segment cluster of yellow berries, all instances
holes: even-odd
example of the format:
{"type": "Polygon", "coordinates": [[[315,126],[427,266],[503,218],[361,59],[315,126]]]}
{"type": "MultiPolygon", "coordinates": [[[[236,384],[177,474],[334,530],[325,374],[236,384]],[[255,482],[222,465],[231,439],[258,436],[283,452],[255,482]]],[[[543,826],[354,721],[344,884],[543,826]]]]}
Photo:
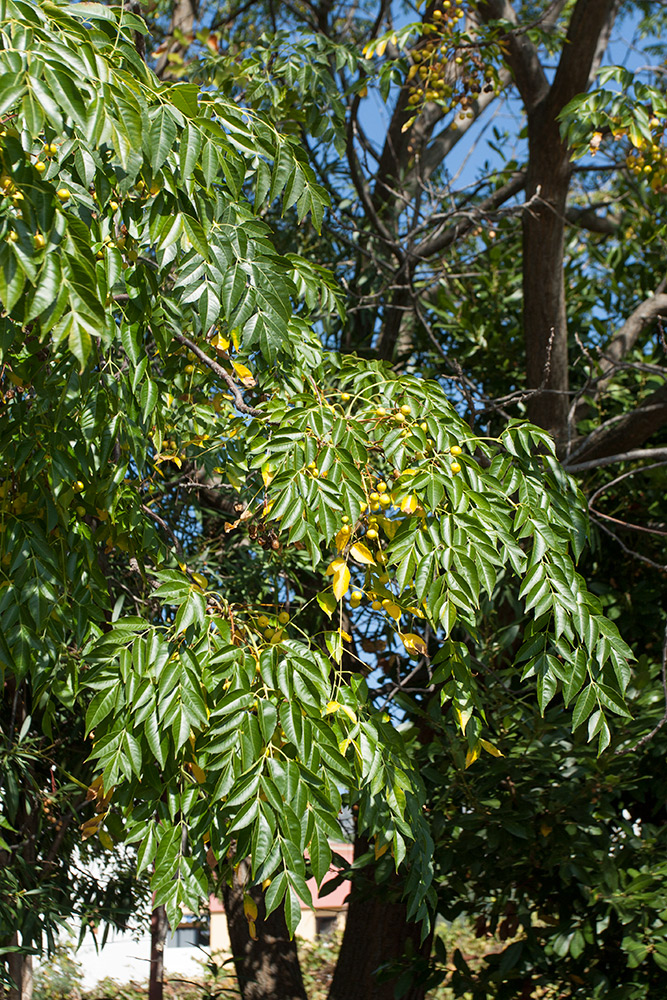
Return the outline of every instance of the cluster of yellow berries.
{"type": "Polygon", "coordinates": [[[465,15],[461,7],[463,0],[443,0],[432,15],[433,21],[425,26],[425,31],[432,36],[426,43],[417,45],[412,52],[413,63],[408,73],[408,83],[413,82],[407,104],[415,109],[426,102],[437,102],[447,111],[458,108],[461,118],[473,117],[472,105],[479,97],[482,90],[494,90],[497,82],[497,71],[491,66],[485,64],[476,50],[458,48],[454,34],[458,23],[465,15]]]}
{"type": "Polygon", "coordinates": [[[290,616],[288,612],[282,610],[275,618],[275,624],[272,623],[268,616],[263,614],[258,617],[255,623],[256,627],[261,633],[264,639],[271,645],[277,645],[284,639],[284,627],[290,622],[290,616]]]}
{"type": "Polygon", "coordinates": [[[637,177],[643,176],[650,181],[651,188],[656,192],[667,192],[667,148],[663,144],[665,124],[656,118],[652,118],[649,123],[652,134],[651,141],[646,140],[640,145],[630,151],[626,158],[626,164],[631,173],[637,177]]]}

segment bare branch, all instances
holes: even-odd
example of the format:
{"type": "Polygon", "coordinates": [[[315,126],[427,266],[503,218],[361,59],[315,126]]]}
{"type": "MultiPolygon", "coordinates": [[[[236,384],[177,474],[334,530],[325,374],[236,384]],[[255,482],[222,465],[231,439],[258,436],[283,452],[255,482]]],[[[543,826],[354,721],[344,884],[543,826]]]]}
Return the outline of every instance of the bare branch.
{"type": "Polygon", "coordinates": [[[569,472],[582,472],[590,469],[594,469],[623,462],[636,461],[647,459],[663,459],[667,460],[667,448],[649,448],[647,449],[635,449],[622,453],[605,456],[597,459],[576,463],[572,463],[564,462],[564,468],[569,472]]]}

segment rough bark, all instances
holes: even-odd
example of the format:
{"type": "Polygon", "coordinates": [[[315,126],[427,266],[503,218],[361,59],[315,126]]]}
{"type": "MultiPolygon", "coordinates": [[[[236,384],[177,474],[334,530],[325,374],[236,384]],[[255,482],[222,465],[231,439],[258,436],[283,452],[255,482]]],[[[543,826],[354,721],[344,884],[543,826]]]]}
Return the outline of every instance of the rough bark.
{"type": "Polygon", "coordinates": [[[164,961],[164,950],[168,927],[166,912],[164,906],[158,906],[152,911],[151,922],[150,970],[149,979],[149,1000],[162,1000],[163,996],[164,961]]]}
{"type": "Polygon", "coordinates": [[[525,34],[514,30],[517,20],[514,10],[506,0],[487,0],[479,9],[485,20],[505,20],[512,26],[506,37],[508,62],[528,116],[529,161],[525,188],[526,198],[533,206],[523,215],[523,254],[524,336],[526,355],[527,387],[534,392],[528,402],[528,417],[552,433],[558,445],[563,446],[567,440],[569,377],[567,324],[563,261],[567,197],[572,169],[567,146],[561,137],[558,116],[570,99],[589,88],[592,74],[601,58],[617,8],[619,0],[578,0],[571,15],[567,36],[553,82],[549,85],[536,50],[525,34]]]}
{"type": "MultiPolygon", "coordinates": [[[[16,952],[8,953],[8,972],[14,984],[8,991],[8,1000],[31,1000],[33,993],[33,967],[32,956],[16,952]]],[[[18,946],[18,931],[11,942],[13,946],[18,946]]]]}
{"type": "Polygon", "coordinates": [[[243,905],[246,865],[244,861],[235,873],[233,886],[223,886],[223,897],[232,951],[242,1000],[307,1000],[301,973],[295,940],[290,940],[282,907],[275,910],[266,918],[263,892],[256,888],[249,891],[256,903],[259,912],[255,922],[257,940],[251,939],[243,905]]]}
{"type": "MultiPolygon", "coordinates": [[[[374,883],[372,867],[361,870],[353,881],[342,945],[329,994],[329,1000],[396,1000],[394,991],[400,971],[389,978],[377,978],[377,971],[400,962],[402,956],[411,962],[426,961],[431,954],[432,934],[421,944],[421,927],[407,920],[406,906],[399,901],[396,885],[378,886],[374,883]]],[[[421,985],[415,985],[402,995],[403,1000],[423,1000],[425,992],[421,985]]],[[[367,842],[358,837],[355,843],[355,858],[367,851],[367,842]]]]}

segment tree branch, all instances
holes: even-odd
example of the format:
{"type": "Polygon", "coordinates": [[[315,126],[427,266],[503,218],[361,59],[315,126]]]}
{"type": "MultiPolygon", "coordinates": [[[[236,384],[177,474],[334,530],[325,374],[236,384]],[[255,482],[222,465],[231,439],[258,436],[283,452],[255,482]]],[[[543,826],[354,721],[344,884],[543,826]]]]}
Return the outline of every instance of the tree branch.
{"type": "Polygon", "coordinates": [[[248,405],[244,400],[240,389],[229,373],[215,360],[210,357],[195,343],[181,334],[176,333],[173,337],[184,345],[190,350],[219,377],[226,383],[233,397],[235,407],[241,412],[253,416],[263,416],[261,411],[248,405]]]}
{"type": "MultiPolygon", "coordinates": [[[[517,31],[509,30],[502,37],[507,49],[507,61],[528,114],[545,98],[549,90],[549,85],[536,48],[526,35],[517,31]]],[[[486,23],[493,21],[505,21],[517,29],[518,23],[516,13],[508,0],[485,0],[477,6],[480,15],[486,23]]]]}

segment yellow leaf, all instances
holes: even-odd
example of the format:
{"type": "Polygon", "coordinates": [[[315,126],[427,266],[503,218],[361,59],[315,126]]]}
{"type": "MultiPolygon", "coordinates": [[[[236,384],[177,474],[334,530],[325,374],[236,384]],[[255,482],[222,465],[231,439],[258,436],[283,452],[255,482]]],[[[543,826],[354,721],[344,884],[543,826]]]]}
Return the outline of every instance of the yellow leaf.
{"type": "Polygon", "coordinates": [[[250,920],[256,920],[258,913],[258,909],[254,899],[248,894],[244,895],[243,906],[246,918],[250,920]]]}
{"type": "Polygon", "coordinates": [[[480,742],[483,748],[494,757],[502,757],[504,756],[501,751],[487,740],[481,739],[480,742]]]}
{"type": "Polygon", "coordinates": [[[465,765],[466,769],[470,766],[477,760],[480,755],[481,749],[481,743],[478,741],[472,749],[468,750],[466,756],[465,765]]]}
{"type": "Polygon", "coordinates": [[[234,361],[232,364],[237,374],[244,386],[248,387],[252,387],[256,385],[256,382],[251,371],[243,364],[234,361]]]}
{"type": "Polygon", "coordinates": [[[351,738],[346,738],[339,743],[339,752],[344,756],[348,748],[352,742],[351,738]]]}
{"type": "Polygon", "coordinates": [[[208,586],[208,579],[199,573],[194,572],[191,574],[194,581],[204,590],[206,590],[208,586]]]}
{"type": "Polygon", "coordinates": [[[412,514],[416,509],[418,504],[417,499],[412,493],[402,499],[400,506],[400,510],[405,513],[412,514]]]}
{"type": "Polygon", "coordinates": [[[411,81],[418,71],[419,67],[417,62],[410,67],[407,77],[407,82],[411,81]]]}
{"type": "Polygon", "coordinates": [[[378,520],[389,540],[392,541],[399,526],[399,522],[385,517],[379,517],[378,520]]]}
{"type": "Polygon", "coordinates": [[[212,338],[211,343],[217,351],[224,352],[228,350],[230,346],[230,340],[224,337],[220,333],[212,338]]]}
{"type": "Polygon", "coordinates": [[[400,607],[393,602],[389,602],[385,608],[386,613],[397,621],[400,620],[401,614],[402,612],[400,607]]]}
{"type": "Polygon", "coordinates": [[[367,565],[375,565],[375,560],[370,550],[363,543],[359,542],[353,545],[350,551],[350,555],[359,563],[367,565]]]}
{"type": "Polygon", "coordinates": [[[206,775],[202,768],[196,763],[192,762],[190,765],[190,769],[193,775],[199,784],[203,784],[206,780],[206,775]]]}
{"type": "Polygon", "coordinates": [[[461,710],[455,706],[454,711],[463,734],[464,734],[468,723],[472,715],[471,710],[467,709],[461,710]]]}
{"type": "Polygon", "coordinates": [[[345,560],[341,558],[335,558],[326,569],[325,576],[333,576],[337,570],[340,566],[345,565],[345,560]]]}
{"type": "Polygon", "coordinates": [[[381,845],[377,837],[375,839],[374,848],[375,860],[377,860],[389,849],[389,844],[385,843],[381,845]]]}
{"type": "Polygon", "coordinates": [[[324,712],[324,716],[337,713],[341,706],[337,701],[329,701],[326,706],[324,712]]]}
{"type": "Polygon", "coordinates": [[[389,39],[384,39],[380,40],[375,49],[375,51],[378,56],[382,56],[386,49],[389,39]]]}
{"type": "Polygon", "coordinates": [[[553,829],[546,821],[542,821],[540,828],[540,832],[543,837],[547,838],[553,829]]]}
{"type": "Polygon", "coordinates": [[[351,636],[351,635],[342,629],[339,629],[339,633],[342,638],[346,641],[350,642],[352,637],[351,636]]]}
{"type": "Polygon", "coordinates": [[[345,705],[341,704],[340,707],[342,711],[346,714],[355,725],[357,724],[357,717],[355,713],[352,709],[345,705]]]}
{"type": "Polygon", "coordinates": [[[274,466],[269,462],[267,462],[262,465],[261,470],[262,477],[265,488],[269,486],[275,477],[276,471],[274,466]]]}
{"type": "Polygon", "coordinates": [[[346,532],[341,529],[335,537],[335,542],[336,548],[339,553],[343,551],[350,539],[350,532],[348,531],[346,532]]]}
{"type": "Polygon", "coordinates": [[[347,592],[350,584],[350,572],[344,559],[339,558],[332,561],[326,571],[326,575],[333,575],[333,593],[339,602],[347,592]]]}
{"type": "Polygon", "coordinates": [[[427,655],[427,646],[423,638],[417,634],[411,633],[399,633],[401,639],[406,649],[411,656],[427,655]]]}
{"type": "Polygon", "coordinates": [[[351,575],[346,563],[334,573],[333,584],[333,590],[334,594],[339,601],[343,599],[349,588],[351,575]]]}

